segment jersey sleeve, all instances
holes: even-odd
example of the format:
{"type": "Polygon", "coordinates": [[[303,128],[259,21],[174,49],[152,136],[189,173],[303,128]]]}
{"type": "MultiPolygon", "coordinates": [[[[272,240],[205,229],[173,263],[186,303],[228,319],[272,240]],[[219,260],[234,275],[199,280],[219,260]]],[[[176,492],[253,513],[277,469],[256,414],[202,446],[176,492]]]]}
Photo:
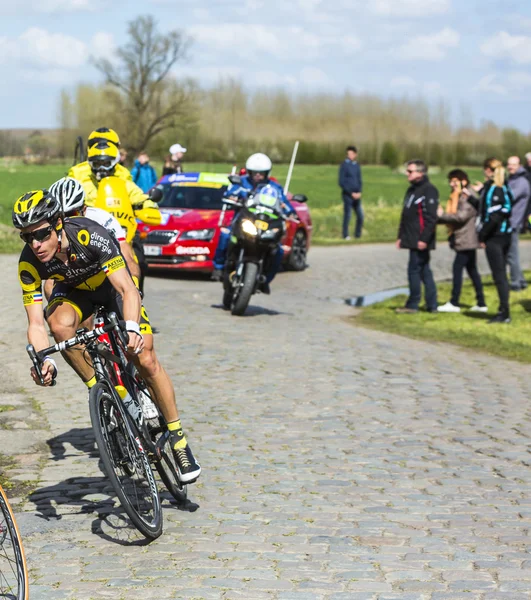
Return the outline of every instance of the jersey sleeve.
{"type": "Polygon", "coordinates": [[[126,187],[131,203],[135,208],[142,204],[148,200],[148,196],[132,181],[126,181],[126,187]]]}
{"type": "Polygon", "coordinates": [[[18,266],[18,276],[22,291],[23,297],[23,304],[26,306],[37,304],[42,304],[43,297],[42,292],[42,278],[36,263],[35,262],[36,259],[32,259],[33,253],[26,247],[23,251],[20,258],[18,266]]]}
{"type": "Polygon", "coordinates": [[[126,241],[126,235],[125,231],[116,218],[111,214],[109,214],[109,218],[108,227],[113,234],[116,238],[119,243],[126,241]]]}

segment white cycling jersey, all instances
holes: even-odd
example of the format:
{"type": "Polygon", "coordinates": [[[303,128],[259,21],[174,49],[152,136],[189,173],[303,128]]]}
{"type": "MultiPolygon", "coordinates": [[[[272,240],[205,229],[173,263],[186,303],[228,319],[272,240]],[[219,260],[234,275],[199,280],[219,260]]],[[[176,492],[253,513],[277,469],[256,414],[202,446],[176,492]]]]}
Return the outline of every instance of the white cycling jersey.
{"type": "Polygon", "coordinates": [[[98,208],[86,206],[84,216],[98,223],[107,230],[111,232],[119,243],[120,243],[126,240],[126,235],[124,230],[114,216],[105,210],[98,208]]]}

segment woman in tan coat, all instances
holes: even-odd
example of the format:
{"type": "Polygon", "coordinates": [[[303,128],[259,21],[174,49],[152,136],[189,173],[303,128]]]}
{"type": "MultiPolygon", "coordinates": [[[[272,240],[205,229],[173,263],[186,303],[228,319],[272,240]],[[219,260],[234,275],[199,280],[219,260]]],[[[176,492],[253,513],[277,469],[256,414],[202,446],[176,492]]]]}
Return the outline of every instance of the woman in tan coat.
{"type": "Polygon", "coordinates": [[[476,228],[476,221],[478,205],[478,197],[470,186],[469,176],[465,172],[459,169],[454,169],[448,175],[449,184],[452,191],[445,210],[438,208],[438,222],[448,225],[450,247],[456,252],[453,268],[453,279],[451,300],[438,308],[438,312],[461,312],[459,302],[462,286],[463,272],[465,268],[473,283],[476,293],[477,304],[469,310],[476,312],[487,312],[484,296],[482,282],[477,267],[477,250],[479,243],[476,228]]]}

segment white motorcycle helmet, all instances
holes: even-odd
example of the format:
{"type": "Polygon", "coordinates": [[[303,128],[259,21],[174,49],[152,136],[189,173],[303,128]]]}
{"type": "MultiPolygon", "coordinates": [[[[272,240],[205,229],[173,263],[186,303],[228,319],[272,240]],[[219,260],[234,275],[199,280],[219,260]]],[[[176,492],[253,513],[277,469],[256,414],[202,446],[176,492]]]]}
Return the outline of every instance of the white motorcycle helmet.
{"type": "Polygon", "coordinates": [[[254,172],[258,172],[265,173],[267,178],[272,168],[272,163],[269,157],[262,153],[254,153],[247,159],[245,167],[250,176],[254,172]]]}
{"type": "Polygon", "coordinates": [[[70,212],[81,210],[85,203],[85,194],[84,189],[80,182],[70,177],[65,177],[53,183],[48,192],[60,201],[62,207],[62,211],[67,217],[70,212]]]}

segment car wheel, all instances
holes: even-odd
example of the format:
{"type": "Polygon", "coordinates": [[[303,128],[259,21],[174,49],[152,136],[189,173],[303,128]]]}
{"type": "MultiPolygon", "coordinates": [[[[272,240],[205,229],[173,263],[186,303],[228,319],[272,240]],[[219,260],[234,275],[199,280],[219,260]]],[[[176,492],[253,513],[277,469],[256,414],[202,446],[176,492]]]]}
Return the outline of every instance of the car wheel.
{"type": "Polygon", "coordinates": [[[307,265],[306,261],[307,255],[307,237],[305,232],[303,229],[299,229],[296,233],[293,239],[291,251],[287,261],[287,266],[290,270],[299,271],[303,271],[307,265]]]}

